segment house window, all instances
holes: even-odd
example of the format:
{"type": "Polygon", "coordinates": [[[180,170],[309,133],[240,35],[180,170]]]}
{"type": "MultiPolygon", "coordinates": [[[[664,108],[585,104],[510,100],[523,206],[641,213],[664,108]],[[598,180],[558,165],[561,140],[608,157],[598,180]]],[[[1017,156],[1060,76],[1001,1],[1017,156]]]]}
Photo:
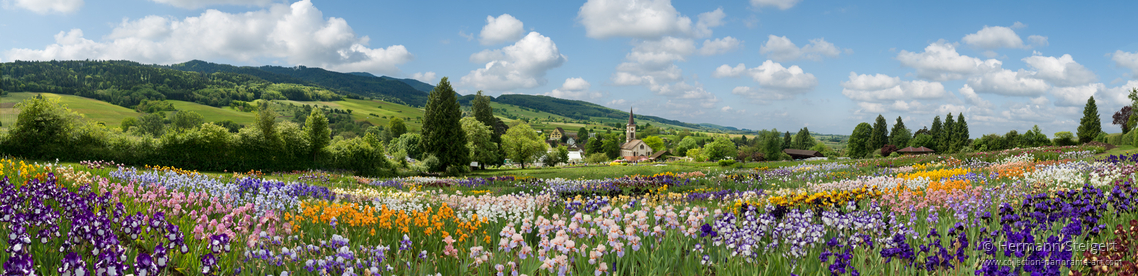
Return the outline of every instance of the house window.
{"type": "Polygon", "coordinates": [[[644,145],[640,145],[640,149],[644,149],[644,145]]]}

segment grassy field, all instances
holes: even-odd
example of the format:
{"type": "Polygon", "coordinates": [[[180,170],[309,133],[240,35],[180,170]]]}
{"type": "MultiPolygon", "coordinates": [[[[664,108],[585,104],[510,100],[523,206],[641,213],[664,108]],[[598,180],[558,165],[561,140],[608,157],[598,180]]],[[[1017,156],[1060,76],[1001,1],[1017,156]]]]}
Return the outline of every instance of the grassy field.
{"type": "Polygon", "coordinates": [[[120,124],[123,118],[130,117],[134,117],[140,115],[136,111],[106,102],[77,96],[46,93],[14,92],[0,98],[0,122],[5,127],[14,126],[19,113],[18,109],[14,108],[15,104],[27,99],[40,95],[51,98],[59,99],[62,104],[84,116],[88,120],[92,122],[102,122],[110,126],[116,126],[120,124]]]}
{"type": "Polygon", "coordinates": [[[1112,155],[1129,154],[1133,154],[1138,153],[1138,148],[1135,147],[1130,145],[1121,145],[1123,146],[1118,146],[1117,148],[1109,150],[1099,155],[1102,156],[1112,155]]]}
{"type": "Polygon", "coordinates": [[[227,120],[231,120],[239,124],[246,125],[250,125],[254,121],[255,113],[238,111],[231,108],[221,108],[209,106],[191,102],[179,101],[169,101],[174,106],[176,110],[183,111],[193,111],[202,115],[206,122],[213,122],[227,120]]]}
{"type": "Polygon", "coordinates": [[[376,100],[369,100],[347,99],[342,101],[326,102],[279,101],[285,103],[290,103],[298,105],[317,105],[326,106],[333,108],[351,110],[354,117],[358,120],[368,121],[374,125],[386,126],[392,118],[397,117],[403,118],[404,122],[407,126],[409,131],[415,132],[421,129],[422,124],[421,119],[424,113],[423,109],[376,100]]]}

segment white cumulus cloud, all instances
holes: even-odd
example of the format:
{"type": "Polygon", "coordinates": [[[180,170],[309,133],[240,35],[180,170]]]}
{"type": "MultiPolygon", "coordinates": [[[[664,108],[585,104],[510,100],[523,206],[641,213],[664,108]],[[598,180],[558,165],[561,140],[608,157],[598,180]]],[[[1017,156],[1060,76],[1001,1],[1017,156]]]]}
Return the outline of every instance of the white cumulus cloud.
{"type": "MultiPolygon", "coordinates": [[[[1051,91],[1053,96],[1057,99],[1056,106],[1080,107],[1084,107],[1089,97],[1095,96],[1106,89],[1105,85],[1101,83],[1094,83],[1085,85],[1068,87],[1056,87],[1051,91]]],[[[1100,97],[1095,101],[1102,102],[1103,98],[1100,97]]]]}
{"type": "Polygon", "coordinates": [[[698,20],[693,34],[698,37],[706,37],[712,34],[711,28],[720,26],[724,24],[723,20],[726,16],[721,7],[713,11],[702,13],[698,16],[698,20]]]}
{"type": "Polygon", "coordinates": [[[1117,66],[1124,67],[1132,70],[1132,74],[1136,77],[1138,77],[1138,53],[1132,53],[1119,50],[1115,50],[1117,51],[1111,55],[1112,59],[1117,66]]]}
{"type": "Polygon", "coordinates": [[[700,55],[714,55],[729,52],[738,48],[742,45],[742,41],[730,36],[713,40],[705,40],[702,45],[699,51],[700,55]]]}
{"type": "Polygon", "coordinates": [[[892,77],[881,74],[870,75],[851,72],[849,76],[849,80],[841,83],[843,89],[842,93],[849,98],[861,102],[884,102],[893,101],[895,106],[901,107],[896,102],[901,100],[920,99],[931,99],[942,98],[948,94],[941,83],[921,80],[907,81],[901,81],[899,77],[892,77]]]}
{"type": "Polygon", "coordinates": [[[968,34],[962,39],[966,44],[985,49],[1010,48],[1025,48],[1023,41],[1015,32],[1012,28],[1000,26],[984,26],[981,30],[976,33],[968,34]]]}
{"type": "Polygon", "coordinates": [[[957,52],[954,45],[943,41],[939,41],[929,45],[920,53],[903,50],[896,56],[902,65],[916,69],[918,77],[936,81],[943,81],[961,79],[974,75],[999,69],[1002,63],[994,59],[982,60],[978,58],[962,55],[957,52]]]}
{"type": "Polygon", "coordinates": [[[320,11],[307,0],[288,5],[276,4],[267,9],[236,14],[209,9],[197,17],[189,17],[182,20],[155,16],[134,20],[124,20],[101,42],[85,38],[82,30],[78,29],[58,33],[55,37],[56,43],[41,49],[12,49],[5,52],[8,59],[33,60],[76,59],[121,59],[164,64],[188,61],[192,59],[210,59],[223,58],[247,62],[251,62],[264,58],[280,58],[290,64],[324,67],[329,70],[349,72],[363,71],[380,74],[395,74],[400,71],[396,66],[410,61],[413,57],[403,45],[395,45],[384,48],[370,48],[368,36],[358,37],[344,19],[333,17],[325,19],[320,11]]]}
{"type": "Polygon", "coordinates": [[[1056,86],[1074,86],[1086,84],[1097,81],[1097,76],[1082,65],[1075,62],[1069,53],[1059,57],[1048,57],[1036,55],[1022,59],[1022,60],[1037,71],[1036,77],[1047,81],[1056,86]]]}
{"type": "Polygon", "coordinates": [[[958,91],[965,99],[967,103],[981,108],[988,109],[992,108],[992,104],[978,95],[973,88],[971,88],[968,84],[964,84],[958,91]]]}
{"type": "Polygon", "coordinates": [[[783,66],[779,63],[767,60],[760,66],[750,69],[752,78],[765,88],[790,93],[803,93],[812,89],[818,84],[817,80],[813,74],[804,72],[799,66],[793,65],[788,68],[783,66]]]}
{"type": "Polygon", "coordinates": [[[1002,69],[1000,70],[986,73],[980,76],[972,77],[968,79],[967,84],[977,92],[982,93],[987,93],[1011,96],[1038,96],[1046,92],[1051,86],[1043,80],[1034,77],[1037,73],[1023,70],[1015,71],[1002,69]]]}
{"type": "Polygon", "coordinates": [[[688,17],[680,15],[672,5],[670,0],[589,0],[579,10],[577,19],[585,26],[587,36],[592,38],[629,37],[651,39],[669,35],[686,34],[692,32],[692,20],[688,17]]]}
{"type": "Polygon", "coordinates": [[[669,37],[656,40],[637,42],[635,47],[626,56],[626,61],[618,65],[617,72],[612,76],[613,83],[620,85],[658,85],[665,82],[677,81],[682,79],[682,70],[673,62],[684,61],[686,57],[695,52],[696,48],[693,40],[686,38],[669,37]]]}
{"type": "Polygon", "coordinates": [[[80,9],[84,4],[84,0],[4,0],[0,2],[5,9],[16,8],[22,8],[39,14],[58,13],[67,14],[72,13],[80,9]]]}
{"type": "Polygon", "coordinates": [[[768,40],[760,49],[760,53],[768,56],[770,59],[781,62],[794,60],[798,59],[821,60],[823,56],[832,58],[840,55],[841,50],[833,44],[825,41],[823,38],[811,39],[810,43],[800,48],[790,40],[784,36],[769,35],[768,40]]]}
{"type": "Polygon", "coordinates": [[[414,73],[411,77],[411,78],[427,84],[435,84],[437,79],[436,74],[435,72],[429,72],[431,71],[427,72],[420,72],[414,73]]]}
{"type": "Polygon", "coordinates": [[[1037,35],[1032,35],[1028,37],[1028,41],[1033,45],[1037,47],[1049,46],[1048,38],[1049,37],[1037,35]]]}
{"type": "Polygon", "coordinates": [[[523,38],[512,45],[496,50],[485,50],[471,56],[471,62],[485,63],[485,67],[474,70],[461,78],[461,82],[466,85],[470,85],[480,89],[503,92],[515,89],[536,87],[545,83],[544,75],[548,70],[561,66],[567,58],[561,54],[552,39],[535,32],[531,32],[523,38]]]}
{"type": "Polygon", "coordinates": [[[732,77],[746,74],[758,83],[759,87],[755,88],[744,86],[737,87],[732,90],[733,94],[741,95],[761,103],[773,100],[781,100],[790,99],[799,94],[803,94],[813,90],[818,84],[817,79],[813,74],[807,73],[797,65],[793,65],[788,68],[774,61],[768,60],[759,66],[747,69],[745,65],[741,63],[734,67],[722,64],[713,75],[717,77],[732,77]]]}
{"type": "Polygon", "coordinates": [[[744,63],[740,63],[734,67],[725,64],[718,67],[713,74],[714,77],[722,78],[723,77],[736,77],[747,71],[744,63]]]}
{"type": "Polygon", "coordinates": [[[545,95],[559,98],[579,100],[592,99],[598,98],[602,96],[602,93],[595,91],[590,91],[590,84],[582,78],[567,78],[561,87],[545,94],[545,95]]]}
{"type": "Polygon", "coordinates": [[[996,26],[984,26],[979,32],[966,35],[962,40],[965,43],[974,47],[989,50],[994,50],[1000,48],[1008,48],[1029,49],[1035,46],[1039,47],[1048,45],[1047,36],[1032,35],[1027,38],[1030,45],[1026,44],[1013,29],[1027,28],[1026,24],[1017,22],[1010,27],[996,26]]]}
{"type": "Polygon", "coordinates": [[[649,85],[649,89],[653,92],[660,95],[668,97],[672,100],[681,100],[685,103],[694,103],[703,108],[710,108],[720,101],[714,94],[707,91],[699,83],[689,84],[682,81],[677,83],[649,85]]]}
{"type": "Polygon", "coordinates": [[[487,24],[483,27],[479,36],[479,40],[482,45],[492,45],[507,42],[512,42],[516,41],[522,37],[524,33],[523,23],[519,20],[508,14],[503,14],[496,18],[492,16],[487,16],[487,24]]]}

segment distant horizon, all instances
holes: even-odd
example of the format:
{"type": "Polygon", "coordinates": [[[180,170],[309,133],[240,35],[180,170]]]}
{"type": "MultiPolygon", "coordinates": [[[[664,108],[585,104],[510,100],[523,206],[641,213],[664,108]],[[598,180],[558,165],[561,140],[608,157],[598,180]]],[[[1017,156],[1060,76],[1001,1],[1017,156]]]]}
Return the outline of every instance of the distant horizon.
{"type": "Polygon", "coordinates": [[[482,89],[486,95],[529,94],[584,101],[619,110],[697,124],[705,123],[751,130],[766,129],[796,130],[805,126],[824,133],[850,133],[859,122],[871,122],[880,113],[891,125],[899,115],[912,130],[931,125],[933,117],[964,112],[974,138],[990,133],[1023,132],[1038,124],[1045,134],[1076,130],[1086,98],[1096,96],[1103,130],[1112,133],[1121,129],[1111,123],[1111,115],[1129,102],[1127,91],[1138,86],[1138,42],[1110,27],[1128,25],[1134,2],[1032,2],[1029,10],[1019,2],[913,3],[851,3],[839,1],[777,0],[698,2],[592,0],[584,2],[522,3],[408,2],[374,3],[249,0],[208,1],[154,0],[123,5],[99,0],[52,0],[48,1],[4,1],[0,13],[0,60],[129,60],[147,64],[167,65],[195,60],[239,66],[316,67],[331,71],[417,80],[432,86],[447,75],[458,93],[466,96],[482,89]]]}

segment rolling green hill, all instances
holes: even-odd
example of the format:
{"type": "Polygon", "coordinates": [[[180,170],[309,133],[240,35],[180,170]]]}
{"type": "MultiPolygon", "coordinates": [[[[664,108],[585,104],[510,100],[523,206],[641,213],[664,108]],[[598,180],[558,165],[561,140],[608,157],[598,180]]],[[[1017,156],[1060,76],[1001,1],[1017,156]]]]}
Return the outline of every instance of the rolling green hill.
{"type": "Polygon", "coordinates": [[[9,94],[0,98],[0,122],[6,127],[14,126],[19,112],[14,106],[18,103],[26,99],[41,95],[45,97],[58,99],[62,103],[74,111],[81,114],[88,120],[96,123],[101,122],[107,125],[116,126],[120,124],[123,118],[139,116],[139,113],[134,110],[119,106],[103,101],[71,95],[66,95],[47,93],[7,93],[9,94]]]}
{"type": "MultiPolygon", "coordinates": [[[[14,92],[0,98],[0,121],[5,127],[13,126],[19,113],[18,109],[14,108],[15,104],[29,98],[39,95],[59,99],[62,104],[85,117],[89,122],[102,123],[108,126],[119,126],[123,119],[130,117],[137,117],[143,114],[131,109],[119,106],[103,101],[71,95],[47,93],[14,92]]],[[[215,122],[225,120],[231,120],[239,124],[247,125],[253,122],[255,115],[249,112],[242,112],[226,107],[213,107],[192,102],[168,100],[176,110],[193,111],[202,115],[206,122],[215,122]]]]}
{"type": "MultiPolygon", "coordinates": [[[[400,79],[363,73],[342,73],[301,66],[291,67],[269,66],[256,67],[227,65],[194,60],[188,62],[170,65],[145,65],[129,61],[65,61],[0,63],[0,83],[9,91],[30,91],[77,95],[112,103],[123,107],[134,108],[143,99],[153,101],[174,100],[218,107],[261,99],[281,99],[293,101],[319,101],[326,105],[355,105],[347,108],[357,113],[357,120],[364,120],[377,125],[385,125],[391,116],[409,117],[407,123],[412,124],[421,113],[417,108],[424,105],[429,91],[434,86],[411,79],[400,79]],[[417,116],[386,111],[397,105],[406,107],[403,112],[416,112],[417,116]]],[[[588,125],[602,129],[620,129],[627,120],[628,112],[583,101],[563,99],[539,95],[509,94],[491,98],[499,110],[495,114],[508,120],[525,119],[539,129],[572,128],[588,125]]],[[[652,116],[636,114],[637,123],[665,127],[685,128],[700,131],[733,133],[738,134],[749,132],[731,127],[708,124],[694,124],[652,116]]],[[[459,96],[459,102],[468,107],[474,95],[459,96]]],[[[236,114],[235,121],[247,119],[236,114]]],[[[228,115],[216,115],[220,118],[228,115]]]]}

